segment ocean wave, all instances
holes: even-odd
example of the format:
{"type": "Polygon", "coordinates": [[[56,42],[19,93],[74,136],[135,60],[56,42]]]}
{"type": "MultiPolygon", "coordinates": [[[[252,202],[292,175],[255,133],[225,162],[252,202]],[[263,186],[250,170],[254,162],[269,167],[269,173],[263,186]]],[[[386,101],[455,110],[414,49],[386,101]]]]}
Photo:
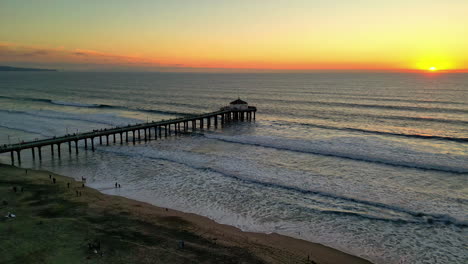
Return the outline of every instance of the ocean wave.
{"type": "Polygon", "coordinates": [[[50,103],[58,105],[71,106],[80,107],[84,107],[91,108],[100,107],[104,105],[94,104],[88,104],[80,103],[70,102],[60,101],[50,100],[50,103]]]}
{"type": "MultiPolygon", "coordinates": [[[[420,104],[441,104],[445,105],[449,104],[454,105],[468,105],[467,103],[461,102],[450,101],[436,100],[424,100],[404,99],[396,98],[374,97],[370,97],[367,95],[357,95],[345,94],[348,96],[341,96],[337,99],[343,100],[343,99],[372,101],[395,102],[413,103],[420,104]]],[[[306,104],[310,102],[315,103],[327,103],[327,101],[316,101],[291,99],[287,100],[288,99],[265,98],[263,93],[259,93],[259,95],[262,95],[261,101],[266,102],[274,103],[291,104],[306,104]]],[[[328,95],[331,93],[311,92],[313,93],[305,92],[298,92],[295,94],[323,94],[328,95]]],[[[281,94],[285,93],[281,90],[281,94]]]]}
{"type": "MultiPolygon", "coordinates": [[[[409,116],[387,115],[377,115],[361,113],[345,112],[337,112],[332,114],[335,116],[345,117],[355,121],[358,118],[384,119],[402,121],[413,121],[426,123],[428,122],[450,124],[465,126],[468,126],[468,121],[461,120],[440,118],[426,117],[409,116]]],[[[319,119],[323,119],[328,120],[331,113],[326,111],[315,111],[312,113],[309,111],[302,113],[290,113],[280,112],[274,113],[275,120],[280,119],[283,117],[288,117],[288,119],[307,118],[319,119]]],[[[263,119],[269,119],[267,117],[263,119]]]]}
{"type": "Polygon", "coordinates": [[[431,170],[450,173],[464,174],[468,172],[468,168],[462,165],[467,163],[465,157],[453,157],[447,154],[443,155],[419,152],[393,146],[393,149],[388,149],[382,141],[382,146],[379,146],[379,142],[359,142],[366,139],[354,138],[336,138],[324,141],[324,140],[313,141],[278,138],[262,136],[227,136],[205,133],[203,136],[210,139],[231,143],[262,147],[288,151],[340,158],[358,161],[374,163],[392,166],[423,170],[431,170]]]}
{"type": "Polygon", "coordinates": [[[124,125],[131,123],[140,122],[140,120],[121,117],[111,114],[83,114],[81,115],[63,112],[47,111],[48,110],[34,111],[35,112],[29,111],[7,110],[0,110],[0,113],[24,115],[59,120],[72,120],[89,122],[97,124],[109,125],[113,126],[117,124],[124,125]],[[109,121],[114,118],[113,122],[109,121]]]}
{"type": "MultiPolygon", "coordinates": [[[[409,111],[422,112],[433,112],[460,113],[464,114],[468,113],[468,109],[440,107],[424,107],[420,106],[400,105],[389,105],[372,103],[358,103],[350,102],[328,101],[299,100],[274,99],[270,98],[262,98],[261,101],[264,104],[269,103],[275,105],[303,105],[305,106],[310,105],[325,106],[336,107],[359,108],[367,108],[389,110],[409,111]]],[[[417,101],[414,103],[423,103],[421,102],[417,101]]],[[[360,99],[359,97],[355,99],[360,99]]],[[[398,102],[398,100],[395,101],[398,102]]]]}
{"type": "Polygon", "coordinates": [[[245,182],[269,187],[278,189],[282,189],[290,191],[298,192],[302,194],[316,195],[337,200],[341,203],[342,201],[355,203],[352,205],[365,205],[366,212],[360,211],[361,212],[346,210],[316,209],[312,209],[321,213],[345,215],[362,217],[374,220],[408,223],[435,224],[451,224],[460,227],[468,227],[468,221],[459,220],[451,216],[444,214],[433,214],[413,211],[403,208],[382,203],[358,199],[320,191],[303,189],[298,187],[275,183],[276,182],[267,182],[249,178],[241,177],[241,176],[215,169],[206,167],[193,167],[197,169],[214,172],[230,178],[245,182]],[[406,214],[409,218],[393,217],[389,217],[395,213],[394,212],[406,214]],[[390,216],[386,218],[379,216],[383,214],[390,216]],[[374,211],[374,214],[373,214],[369,211],[374,211]]]}
{"type": "Polygon", "coordinates": [[[306,105],[313,105],[326,106],[337,107],[360,108],[369,108],[376,109],[393,110],[404,111],[427,112],[435,112],[456,113],[467,114],[468,110],[462,109],[453,108],[431,107],[404,106],[390,105],[367,104],[357,103],[332,102],[319,101],[310,101],[303,103],[306,105]]]}
{"type": "Polygon", "coordinates": [[[56,105],[71,106],[78,107],[91,108],[95,108],[104,107],[107,105],[95,104],[88,104],[84,103],[72,102],[61,101],[49,99],[39,98],[19,97],[0,96],[1,99],[17,100],[21,101],[42,102],[56,105]]]}
{"type": "Polygon", "coordinates": [[[12,100],[29,101],[48,103],[53,105],[70,106],[84,108],[90,108],[115,109],[129,111],[133,111],[159,114],[166,115],[189,116],[193,115],[193,114],[174,111],[169,111],[152,109],[136,108],[121,106],[102,104],[93,104],[74,102],[59,101],[55,100],[39,98],[17,97],[0,96],[0,98],[12,100]]]}
{"type": "MultiPolygon", "coordinates": [[[[439,100],[422,100],[406,99],[392,98],[374,97],[370,97],[366,96],[362,97],[355,97],[349,96],[351,97],[347,97],[344,99],[357,99],[362,100],[377,101],[394,102],[392,101],[399,102],[403,102],[421,104],[444,104],[463,105],[468,105],[468,103],[464,102],[449,101],[439,100]]],[[[344,97],[340,97],[341,100],[344,97]]]]}
{"type": "Polygon", "coordinates": [[[357,216],[376,220],[409,223],[433,223],[452,224],[459,227],[468,227],[468,221],[459,220],[451,216],[444,214],[433,214],[413,211],[403,208],[382,203],[353,198],[320,191],[303,189],[298,187],[275,183],[273,182],[267,182],[249,178],[242,177],[237,175],[210,168],[202,167],[197,169],[199,169],[212,171],[219,174],[245,182],[261,185],[274,188],[278,188],[290,191],[298,192],[302,194],[317,195],[339,201],[341,207],[343,202],[352,202],[353,206],[360,205],[365,205],[366,212],[361,211],[339,210],[325,209],[315,210],[321,213],[335,214],[357,216]],[[406,214],[409,218],[390,217],[394,212],[406,214]],[[385,218],[379,216],[384,214],[390,216],[385,218]],[[371,213],[372,210],[374,214],[371,213]]]}
{"type": "MultiPolygon", "coordinates": [[[[319,213],[341,215],[359,217],[374,220],[400,223],[429,224],[437,224],[452,225],[463,228],[468,227],[468,222],[454,218],[451,215],[420,212],[404,208],[383,203],[359,199],[322,191],[305,189],[300,187],[276,182],[261,180],[252,178],[247,175],[242,175],[237,172],[233,172],[223,168],[209,167],[205,166],[206,160],[201,161],[193,157],[193,153],[182,151],[173,152],[169,151],[148,152],[143,148],[131,151],[124,151],[117,149],[101,148],[98,150],[117,155],[135,157],[165,161],[185,166],[194,169],[217,174],[247,184],[259,185],[265,188],[279,189],[285,191],[300,193],[302,198],[305,195],[309,195],[312,202],[323,205],[321,206],[312,208],[308,207],[301,207],[301,210],[313,210],[319,213]],[[327,203],[321,202],[324,197],[328,202],[327,203]],[[324,204],[328,208],[323,208],[324,204]],[[349,209],[354,207],[356,210],[349,209]]],[[[201,155],[194,154],[198,157],[201,155]]],[[[264,189],[263,191],[270,192],[264,189]]]]}
{"type": "Polygon", "coordinates": [[[30,129],[22,127],[8,126],[9,125],[0,124],[0,127],[5,128],[11,130],[19,131],[44,137],[48,137],[52,136],[48,133],[43,133],[43,132],[36,129],[30,129]]]}
{"type": "Polygon", "coordinates": [[[324,129],[335,130],[366,133],[380,135],[396,136],[400,137],[415,138],[425,139],[442,140],[458,142],[464,143],[468,142],[468,138],[450,137],[433,135],[415,134],[408,134],[383,131],[372,130],[356,128],[344,127],[340,127],[321,125],[306,123],[296,122],[284,121],[278,122],[280,121],[273,121],[276,125],[285,126],[289,126],[291,124],[299,125],[307,127],[311,127],[324,129]]]}
{"type": "Polygon", "coordinates": [[[434,118],[428,117],[422,117],[402,116],[390,116],[384,115],[380,116],[370,115],[365,115],[359,114],[359,116],[365,116],[373,118],[379,118],[395,120],[406,120],[413,121],[426,122],[447,123],[459,125],[464,125],[462,126],[468,125],[467,121],[451,119],[434,118]]]}

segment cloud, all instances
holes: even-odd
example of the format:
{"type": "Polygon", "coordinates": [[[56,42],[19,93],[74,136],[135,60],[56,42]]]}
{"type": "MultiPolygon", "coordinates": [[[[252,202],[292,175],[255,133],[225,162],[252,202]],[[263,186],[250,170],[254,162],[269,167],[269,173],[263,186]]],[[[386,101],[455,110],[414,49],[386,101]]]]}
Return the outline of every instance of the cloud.
{"type": "Polygon", "coordinates": [[[4,42],[0,42],[0,62],[6,59],[13,60],[24,60],[25,58],[36,57],[49,56],[60,51],[58,49],[46,48],[30,46],[25,46],[12,43],[4,42]]]}
{"type": "Polygon", "coordinates": [[[67,69],[72,65],[81,66],[86,69],[89,65],[96,68],[113,68],[117,67],[124,68],[128,67],[145,68],[176,67],[175,64],[165,64],[153,58],[148,58],[115,54],[92,50],[82,49],[67,49],[63,47],[54,48],[22,45],[13,43],[4,42],[0,42],[0,63],[4,64],[9,63],[34,64],[51,65],[67,65],[67,69]]]}
{"type": "Polygon", "coordinates": [[[49,52],[45,50],[34,50],[36,51],[28,52],[20,55],[25,56],[44,56],[49,54],[49,52]]]}
{"type": "Polygon", "coordinates": [[[74,52],[71,54],[75,55],[80,56],[87,56],[87,54],[82,52],[74,52]]]}

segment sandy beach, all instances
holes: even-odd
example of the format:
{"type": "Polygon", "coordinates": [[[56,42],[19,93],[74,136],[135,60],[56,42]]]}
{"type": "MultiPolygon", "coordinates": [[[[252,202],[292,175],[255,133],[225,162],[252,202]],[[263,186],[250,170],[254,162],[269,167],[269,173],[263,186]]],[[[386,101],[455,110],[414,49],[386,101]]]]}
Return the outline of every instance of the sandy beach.
{"type": "Polygon", "coordinates": [[[371,263],[365,260],[322,245],[281,235],[244,232],[235,227],[219,224],[205,217],[159,207],[117,196],[105,195],[70,178],[45,171],[26,170],[6,165],[0,165],[0,212],[2,216],[0,223],[0,263],[61,263],[65,260],[69,263],[161,263],[292,263],[371,263]],[[9,212],[16,217],[5,217],[9,212]]]}

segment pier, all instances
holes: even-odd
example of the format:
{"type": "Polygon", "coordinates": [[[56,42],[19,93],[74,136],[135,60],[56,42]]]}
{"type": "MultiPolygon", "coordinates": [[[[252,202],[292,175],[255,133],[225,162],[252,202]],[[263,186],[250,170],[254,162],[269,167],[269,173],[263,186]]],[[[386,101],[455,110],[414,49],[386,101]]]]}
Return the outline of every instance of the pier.
{"type": "Polygon", "coordinates": [[[172,135],[176,135],[195,131],[199,129],[209,128],[213,126],[217,129],[219,125],[223,126],[227,123],[242,121],[250,121],[255,120],[257,108],[253,106],[247,106],[247,104],[239,99],[231,103],[231,106],[223,107],[219,111],[198,115],[168,120],[150,122],[106,129],[93,130],[92,132],[79,133],[71,134],[59,137],[0,146],[0,153],[10,153],[11,160],[11,164],[15,166],[15,155],[17,164],[21,165],[21,159],[22,151],[30,150],[33,160],[37,159],[42,160],[42,148],[50,148],[50,153],[53,158],[56,154],[59,159],[62,154],[62,145],[68,146],[67,150],[70,156],[73,152],[79,154],[79,143],[84,143],[84,149],[94,151],[96,144],[103,145],[103,137],[106,145],[119,142],[121,144],[131,142],[136,145],[136,142],[155,140],[165,138],[172,135]],[[236,107],[235,102],[240,102],[245,103],[242,107],[236,107]]]}

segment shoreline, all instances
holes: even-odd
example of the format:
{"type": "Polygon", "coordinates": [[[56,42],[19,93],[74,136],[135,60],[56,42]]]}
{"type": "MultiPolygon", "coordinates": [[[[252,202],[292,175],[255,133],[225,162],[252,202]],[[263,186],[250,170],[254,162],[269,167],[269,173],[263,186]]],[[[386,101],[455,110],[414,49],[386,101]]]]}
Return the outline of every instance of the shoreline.
{"type": "MultiPolygon", "coordinates": [[[[315,263],[319,264],[344,263],[355,264],[372,263],[366,260],[323,245],[274,233],[268,234],[243,231],[233,226],[218,223],[204,216],[163,208],[147,203],[130,199],[120,196],[105,194],[89,187],[81,188],[81,183],[67,176],[60,175],[47,171],[27,169],[28,173],[24,173],[27,170],[0,163],[0,186],[5,183],[5,179],[22,181],[26,184],[34,184],[45,187],[50,186],[51,182],[48,175],[52,175],[60,185],[54,186],[63,191],[65,201],[78,202],[86,209],[79,209],[101,214],[109,214],[116,218],[123,216],[129,225],[122,228],[129,228],[133,225],[144,223],[155,228],[166,228],[175,232],[187,232],[195,236],[194,240],[207,247],[223,247],[213,253],[220,253],[226,247],[230,249],[223,255],[225,259],[231,257],[238,258],[245,257],[244,263],[255,263],[255,259],[263,263],[315,263]],[[239,249],[240,255],[229,256],[230,251],[239,249]],[[64,183],[71,183],[72,187],[69,191],[64,183]],[[74,191],[79,192],[81,196],[76,197],[74,191]]],[[[181,253],[177,251],[173,261],[178,260],[181,253]]],[[[169,235],[163,239],[176,240],[178,239],[169,235]]],[[[4,205],[0,209],[1,214],[5,215],[4,205]]],[[[147,250],[148,245],[143,249],[138,250],[147,250]]],[[[152,235],[151,231],[145,235],[152,235]]],[[[214,261],[210,259],[208,263],[214,261]]],[[[4,198],[3,194],[0,199],[4,198]]]]}

